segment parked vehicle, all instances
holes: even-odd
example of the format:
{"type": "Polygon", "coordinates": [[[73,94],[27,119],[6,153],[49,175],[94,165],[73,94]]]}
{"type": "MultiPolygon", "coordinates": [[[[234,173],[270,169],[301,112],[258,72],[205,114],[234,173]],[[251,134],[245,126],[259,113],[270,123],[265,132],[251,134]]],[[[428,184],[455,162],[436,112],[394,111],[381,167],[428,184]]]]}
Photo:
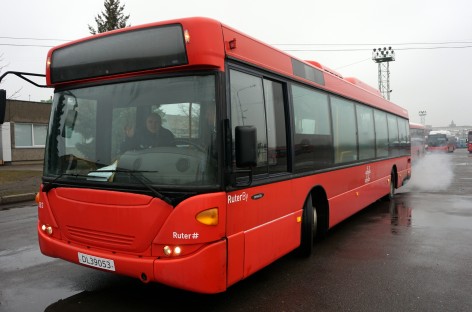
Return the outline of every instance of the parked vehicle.
{"type": "Polygon", "coordinates": [[[427,152],[454,152],[456,145],[456,137],[452,135],[449,131],[430,131],[427,140],[427,152]]]}

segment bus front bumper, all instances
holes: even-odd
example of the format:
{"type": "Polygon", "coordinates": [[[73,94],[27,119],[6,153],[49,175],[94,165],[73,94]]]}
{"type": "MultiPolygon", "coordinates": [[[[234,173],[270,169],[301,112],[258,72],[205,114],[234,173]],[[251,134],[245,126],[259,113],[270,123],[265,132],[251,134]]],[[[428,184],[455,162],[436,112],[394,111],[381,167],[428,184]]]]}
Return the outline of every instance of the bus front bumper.
{"type": "Polygon", "coordinates": [[[167,258],[147,257],[109,252],[68,243],[49,236],[38,225],[38,238],[41,251],[44,255],[56,258],[60,258],[70,262],[92,268],[137,278],[144,282],[158,282],[173,287],[201,293],[218,293],[226,290],[226,240],[221,240],[208,245],[192,254],[181,258],[167,258]]]}

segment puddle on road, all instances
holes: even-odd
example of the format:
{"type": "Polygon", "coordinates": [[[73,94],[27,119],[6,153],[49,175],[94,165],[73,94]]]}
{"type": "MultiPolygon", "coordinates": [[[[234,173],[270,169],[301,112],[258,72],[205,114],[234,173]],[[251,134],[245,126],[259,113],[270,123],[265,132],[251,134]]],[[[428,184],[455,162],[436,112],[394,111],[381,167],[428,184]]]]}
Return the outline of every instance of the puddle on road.
{"type": "Polygon", "coordinates": [[[394,201],[390,201],[389,207],[391,226],[392,224],[391,232],[395,234],[399,233],[399,227],[410,227],[412,224],[412,211],[411,207],[407,206],[404,201],[396,200],[392,200],[394,201]]]}
{"type": "Polygon", "coordinates": [[[6,250],[0,251],[0,256],[2,260],[0,263],[0,272],[7,272],[24,269],[35,266],[50,262],[57,260],[56,259],[44,256],[41,253],[38,245],[31,245],[12,250],[6,250]]]}

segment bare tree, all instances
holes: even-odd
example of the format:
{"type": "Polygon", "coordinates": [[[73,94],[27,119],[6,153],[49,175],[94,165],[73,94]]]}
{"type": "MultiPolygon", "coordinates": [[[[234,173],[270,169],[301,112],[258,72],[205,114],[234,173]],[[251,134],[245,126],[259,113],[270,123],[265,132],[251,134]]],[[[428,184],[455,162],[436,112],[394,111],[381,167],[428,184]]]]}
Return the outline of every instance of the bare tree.
{"type": "MultiPolygon", "coordinates": [[[[5,64],[4,61],[3,54],[4,53],[0,54],[0,75],[1,77],[2,73],[4,70],[9,64],[5,64]]],[[[23,89],[21,88],[13,92],[14,93],[10,95],[9,94],[8,99],[15,99],[19,97],[20,95],[20,91],[23,89]]],[[[1,81],[0,84],[2,83],[1,81]]]]}
{"type": "Polygon", "coordinates": [[[90,33],[94,35],[100,33],[131,26],[126,24],[130,15],[125,15],[123,13],[125,5],[120,6],[120,0],[105,0],[104,5],[105,9],[99,14],[95,17],[95,21],[97,25],[96,29],[90,25],[88,26],[90,33]]]}
{"type": "Polygon", "coordinates": [[[4,68],[7,66],[6,64],[2,64],[4,60],[3,58],[3,54],[4,53],[0,54],[0,74],[2,73],[4,68]]]}

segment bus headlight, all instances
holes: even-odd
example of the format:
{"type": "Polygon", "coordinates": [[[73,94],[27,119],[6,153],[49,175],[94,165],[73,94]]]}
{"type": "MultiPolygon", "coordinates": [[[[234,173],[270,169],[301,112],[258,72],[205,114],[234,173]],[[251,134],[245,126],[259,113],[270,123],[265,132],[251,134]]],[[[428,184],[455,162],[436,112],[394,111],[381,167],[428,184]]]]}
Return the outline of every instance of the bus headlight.
{"type": "Polygon", "coordinates": [[[172,256],[170,255],[178,256],[180,255],[182,251],[181,247],[177,246],[176,245],[173,249],[171,246],[165,246],[163,249],[164,254],[167,256],[172,256]]]}
{"type": "Polygon", "coordinates": [[[171,247],[167,246],[166,245],[163,249],[165,255],[167,256],[171,255],[172,251],[171,247]]]}
{"type": "Polygon", "coordinates": [[[179,256],[180,255],[182,250],[181,249],[179,246],[176,246],[174,249],[174,254],[175,256],[179,256]]]}
{"type": "Polygon", "coordinates": [[[52,235],[53,231],[52,227],[44,224],[41,226],[41,230],[49,235],[52,235]]]}

